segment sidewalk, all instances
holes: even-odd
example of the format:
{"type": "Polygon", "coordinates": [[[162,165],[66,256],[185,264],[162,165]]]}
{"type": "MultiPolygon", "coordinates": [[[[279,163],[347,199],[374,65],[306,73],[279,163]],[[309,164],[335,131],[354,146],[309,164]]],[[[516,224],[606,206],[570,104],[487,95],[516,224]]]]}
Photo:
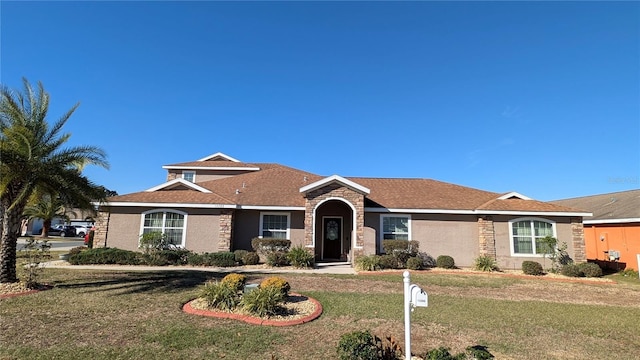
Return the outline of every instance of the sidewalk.
{"type": "Polygon", "coordinates": [[[317,263],[315,269],[298,269],[291,267],[278,268],[264,267],[263,265],[253,266],[229,267],[204,267],[182,266],[150,266],[128,265],[71,265],[66,261],[60,260],[42,263],[41,267],[84,270],[105,270],[128,271],[188,271],[221,272],[250,273],[259,273],[282,274],[290,273],[313,274],[339,274],[356,275],[357,273],[351,265],[347,262],[325,263],[317,263]]]}

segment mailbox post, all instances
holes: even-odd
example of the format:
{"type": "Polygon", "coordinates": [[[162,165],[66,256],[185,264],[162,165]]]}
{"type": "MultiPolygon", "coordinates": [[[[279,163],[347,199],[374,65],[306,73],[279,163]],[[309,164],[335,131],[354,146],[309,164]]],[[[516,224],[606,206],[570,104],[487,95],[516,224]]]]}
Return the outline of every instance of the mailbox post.
{"type": "Polygon", "coordinates": [[[410,327],[411,323],[410,316],[415,307],[428,307],[428,294],[418,286],[414,284],[410,284],[410,275],[409,271],[404,271],[403,274],[404,296],[404,305],[405,339],[405,359],[410,360],[411,358],[411,350],[410,327]]]}

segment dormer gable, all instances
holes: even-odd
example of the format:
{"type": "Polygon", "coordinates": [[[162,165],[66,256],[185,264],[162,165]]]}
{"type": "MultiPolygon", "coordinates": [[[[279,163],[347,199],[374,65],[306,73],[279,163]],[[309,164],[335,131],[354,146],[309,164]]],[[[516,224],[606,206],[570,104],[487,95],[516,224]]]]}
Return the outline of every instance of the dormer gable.
{"type": "Polygon", "coordinates": [[[211,161],[225,161],[236,162],[240,163],[241,161],[227,155],[221,152],[216,152],[218,153],[212,154],[201,159],[197,160],[198,162],[211,161]]]}
{"type": "Polygon", "coordinates": [[[185,180],[181,178],[177,178],[172,180],[151,188],[144,191],[147,192],[154,192],[164,190],[193,190],[198,191],[204,193],[211,193],[211,191],[207,189],[189,181],[185,180]]]}
{"type": "Polygon", "coordinates": [[[532,199],[519,193],[515,192],[508,192],[510,193],[506,193],[497,198],[499,200],[517,199],[524,200],[532,200],[532,199]]]}
{"type": "Polygon", "coordinates": [[[341,185],[351,189],[362,194],[367,195],[370,193],[370,189],[338,175],[334,175],[327,177],[300,188],[299,192],[305,194],[309,192],[326,186],[330,184],[337,183],[341,185]]]}

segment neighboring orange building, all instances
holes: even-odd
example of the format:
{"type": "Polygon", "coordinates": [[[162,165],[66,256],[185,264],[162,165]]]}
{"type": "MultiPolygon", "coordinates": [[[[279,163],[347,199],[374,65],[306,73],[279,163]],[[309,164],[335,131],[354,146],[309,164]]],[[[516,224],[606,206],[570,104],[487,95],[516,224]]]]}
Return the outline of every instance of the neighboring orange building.
{"type": "Polygon", "coordinates": [[[634,190],[583,197],[554,201],[555,204],[586,210],[594,214],[590,217],[584,217],[583,223],[586,246],[587,260],[597,260],[608,267],[615,269],[639,269],[640,255],[640,189],[634,190]]]}

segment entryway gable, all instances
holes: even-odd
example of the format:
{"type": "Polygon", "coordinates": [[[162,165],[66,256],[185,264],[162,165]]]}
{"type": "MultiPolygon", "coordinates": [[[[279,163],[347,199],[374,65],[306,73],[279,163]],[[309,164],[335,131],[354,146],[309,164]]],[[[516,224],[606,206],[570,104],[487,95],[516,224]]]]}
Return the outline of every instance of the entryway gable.
{"type": "Polygon", "coordinates": [[[335,218],[342,217],[340,238],[344,245],[341,249],[340,259],[346,256],[351,260],[363,253],[364,239],[364,204],[365,192],[360,189],[355,189],[351,186],[346,186],[340,182],[332,180],[319,186],[312,184],[301,189],[305,196],[305,246],[314,249],[318,260],[323,260],[325,247],[323,236],[327,234],[323,226],[323,218],[335,218]]]}

